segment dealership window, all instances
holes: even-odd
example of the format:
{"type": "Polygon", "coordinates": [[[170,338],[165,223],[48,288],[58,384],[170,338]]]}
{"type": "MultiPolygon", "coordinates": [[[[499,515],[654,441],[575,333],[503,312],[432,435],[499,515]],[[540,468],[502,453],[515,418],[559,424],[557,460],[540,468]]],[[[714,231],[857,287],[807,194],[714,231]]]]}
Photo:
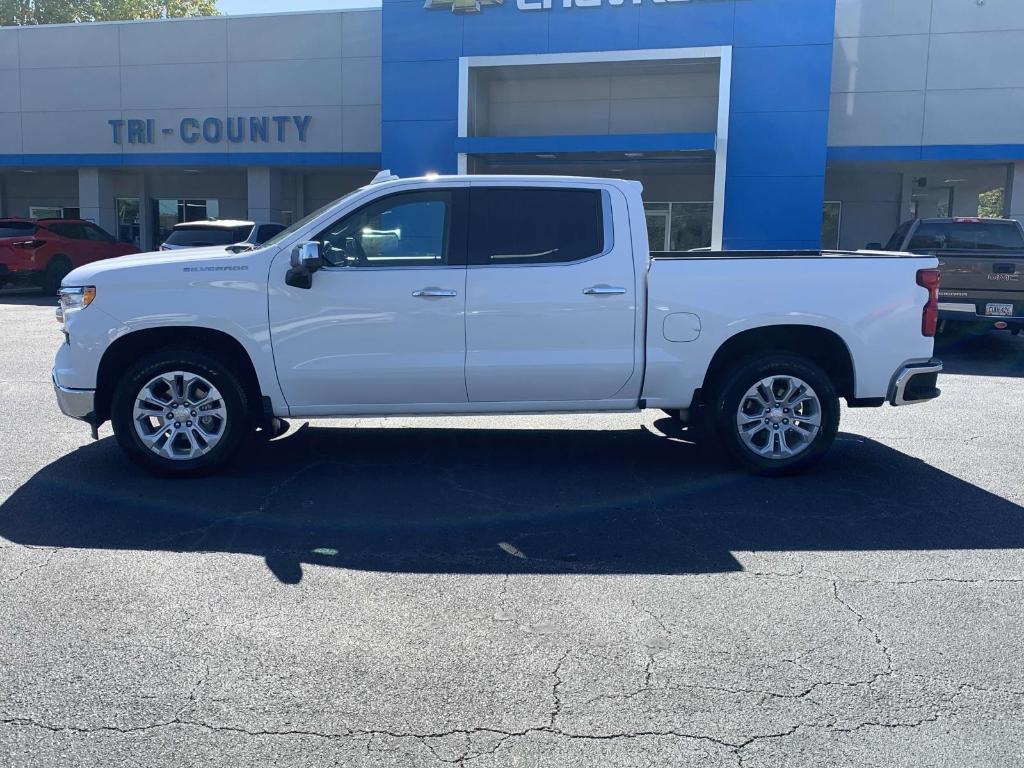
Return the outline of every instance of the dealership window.
{"type": "Polygon", "coordinates": [[[711,247],[712,235],[713,204],[709,202],[651,202],[645,204],[650,250],[657,252],[672,251],[689,251],[711,247]]]}
{"type": "Polygon", "coordinates": [[[215,199],[160,199],[155,202],[155,211],[157,243],[163,243],[177,224],[182,223],[218,219],[220,215],[219,206],[219,201],[215,199]]]}
{"type": "Polygon", "coordinates": [[[828,201],[824,203],[823,213],[822,236],[822,248],[828,250],[838,250],[840,246],[840,235],[842,216],[842,203],[838,201],[828,201]]]}
{"type": "Polygon", "coordinates": [[[492,188],[473,190],[471,198],[470,245],[470,262],[477,265],[548,264],[575,262],[601,254],[605,248],[603,198],[600,190],[541,188],[492,188]]]}
{"type": "Polygon", "coordinates": [[[117,237],[121,242],[132,243],[137,247],[141,247],[141,204],[139,198],[117,198],[115,202],[117,231],[117,237]]]}
{"type": "Polygon", "coordinates": [[[76,207],[38,206],[30,206],[29,213],[30,218],[39,219],[76,219],[80,218],[80,209],[76,207]]]}

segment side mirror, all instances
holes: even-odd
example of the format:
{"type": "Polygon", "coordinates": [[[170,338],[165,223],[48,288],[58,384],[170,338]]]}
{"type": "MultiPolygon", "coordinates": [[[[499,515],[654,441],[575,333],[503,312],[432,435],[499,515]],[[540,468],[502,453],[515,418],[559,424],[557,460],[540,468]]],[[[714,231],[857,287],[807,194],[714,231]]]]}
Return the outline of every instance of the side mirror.
{"type": "Polygon", "coordinates": [[[320,243],[313,241],[307,241],[295,246],[291,254],[291,266],[295,269],[302,269],[311,273],[321,268],[323,264],[320,251],[320,243]]]}
{"type": "Polygon", "coordinates": [[[878,242],[870,242],[865,247],[866,250],[875,251],[882,251],[883,247],[882,243],[878,242]]]}
{"type": "Polygon", "coordinates": [[[312,276],[314,272],[321,268],[323,264],[320,252],[319,242],[309,241],[296,245],[291,254],[291,267],[286,274],[285,280],[286,284],[292,287],[309,290],[312,286],[312,276]]]}

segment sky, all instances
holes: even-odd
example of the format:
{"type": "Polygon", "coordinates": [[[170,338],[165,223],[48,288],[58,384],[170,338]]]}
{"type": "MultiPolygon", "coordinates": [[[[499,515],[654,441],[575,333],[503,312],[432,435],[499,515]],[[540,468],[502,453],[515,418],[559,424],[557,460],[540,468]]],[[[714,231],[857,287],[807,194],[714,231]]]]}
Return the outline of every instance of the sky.
{"type": "Polygon", "coordinates": [[[222,14],[231,15],[258,13],[292,12],[297,11],[335,9],[358,7],[376,7],[380,5],[379,0],[218,0],[217,5],[222,14]]]}

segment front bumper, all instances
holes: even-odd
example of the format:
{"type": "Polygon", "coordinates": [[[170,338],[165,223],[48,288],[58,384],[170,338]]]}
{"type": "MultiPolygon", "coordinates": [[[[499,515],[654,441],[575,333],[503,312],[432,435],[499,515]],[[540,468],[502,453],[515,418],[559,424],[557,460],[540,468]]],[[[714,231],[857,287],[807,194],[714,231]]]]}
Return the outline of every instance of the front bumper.
{"type": "Polygon", "coordinates": [[[932,361],[904,365],[894,376],[889,390],[888,401],[894,406],[900,406],[920,403],[932,400],[940,396],[941,392],[937,387],[938,374],[943,370],[943,363],[937,359],[932,361]]]}
{"type": "Polygon", "coordinates": [[[53,378],[53,385],[58,405],[63,414],[72,418],[85,421],[91,424],[95,421],[95,391],[69,388],[59,385],[54,374],[53,378]]]}

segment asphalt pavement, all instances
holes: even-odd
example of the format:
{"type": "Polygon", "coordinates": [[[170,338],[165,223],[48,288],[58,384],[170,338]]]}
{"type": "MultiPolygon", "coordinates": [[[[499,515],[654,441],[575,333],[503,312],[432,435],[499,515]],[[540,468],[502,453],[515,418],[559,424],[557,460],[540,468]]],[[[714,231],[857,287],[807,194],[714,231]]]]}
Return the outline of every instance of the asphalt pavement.
{"type": "Polygon", "coordinates": [[[949,363],[939,402],[903,409],[846,410],[834,452],[813,474],[781,481],[749,477],[715,461],[659,414],[342,420],[295,424],[283,439],[251,448],[230,474],[193,481],[155,480],[125,462],[106,425],[97,440],[57,411],[48,374],[60,337],[49,298],[0,291],[0,766],[474,766],[723,766],[753,768],[852,766],[980,768],[1018,766],[1024,757],[1024,338],[1001,334],[943,340],[938,353],[949,363]]]}

